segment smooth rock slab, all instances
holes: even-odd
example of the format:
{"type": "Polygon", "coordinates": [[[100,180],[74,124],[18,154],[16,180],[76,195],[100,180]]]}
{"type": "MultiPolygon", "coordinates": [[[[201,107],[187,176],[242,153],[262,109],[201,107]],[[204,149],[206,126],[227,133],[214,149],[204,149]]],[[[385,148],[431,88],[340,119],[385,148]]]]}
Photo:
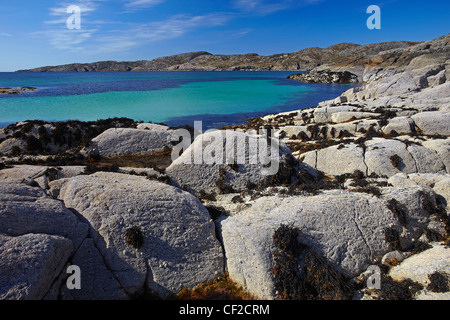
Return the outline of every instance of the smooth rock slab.
{"type": "Polygon", "coordinates": [[[431,112],[422,112],[412,116],[411,118],[414,120],[415,124],[420,130],[422,134],[427,135],[435,135],[450,136],[450,112],[445,112],[433,111],[431,112]]]}
{"type": "Polygon", "coordinates": [[[446,168],[444,164],[436,151],[427,148],[416,144],[412,144],[407,147],[407,151],[411,154],[415,162],[417,173],[446,173],[446,168]]]}
{"type": "Polygon", "coordinates": [[[448,139],[443,139],[429,140],[423,142],[422,145],[427,148],[435,151],[438,155],[442,161],[446,168],[446,172],[450,174],[450,138],[446,138],[448,139]]]}
{"type": "Polygon", "coordinates": [[[64,277],[62,280],[63,283],[56,283],[62,289],[59,293],[61,300],[124,300],[129,298],[128,296],[110,270],[106,266],[100,253],[95,246],[93,239],[88,238],[84,241],[71,259],[71,264],[79,267],[81,272],[81,288],[76,290],[69,290],[65,284],[64,277]]]}
{"type": "Polygon", "coordinates": [[[162,297],[176,293],[184,287],[191,288],[199,284],[212,279],[223,272],[223,255],[221,247],[215,236],[215,227],[206,209],[194,196],[177,188],[141,177],[114,173],[99,172],[89,176],[82,176],[54,181],[50,185],[52,194],[64,201],[65,205],[78,211],[90,224],[92,237],[107,266],[118,280],[122,288],[130,295],[142,292],[145,288],[162,297]],[[142,236],[142,247],[134,247],[128,243],[126,233],[132,227],[138,228],[142,236]]]}
{"type": "Polygon", "coordinates": [[[386,176],[390,177],[400,172],[409,173],[417,173],[417,168],[414,159],[407,149],[405,144],[403,142],[396,140],[391,140],[376,138],[366,142],[365,162],[368,168],[368,174],[374,173],[382,176],[386,176]],[[391,156],[399,157],[400,161],[398,163],[398,167],[394,165],[391,160],[391,156]]]}
{"type": "Polygon", "coordinates": [[[145,130],[125,128],[113,128],[107,130],[93,139],[91,145],[86,150],[86,154],[95,153],[101,156],[108,157],[124,155],[141,154],[146,154],[164,151],[164,150],[168,149],[170,150],[172,146],[171,141],[171,131],[163,130],[145,130]]]}
{"type": "Polygon", "coordinates": [[[411,118],[404,116],[400,117],[396,117],[388,120],[388,124],[384,127],[383,126],[382,130],[384,134],[389,134],[393,131],[400,135],[408,135],[412,133],[414,128],[414,122],[411,118]]]}
{"type": "MultiPolygon", "coordinates": [[[[284,180],[279,183],[290,183],[290,177],[294,178],[298,169],[292,162],[293,158],[290,149],[283,142],[271,137],[268,144],[265,136],[253,135],[237,131],[217,131],[206,133],[197,137],[193,143],[167,168],[166,172],[176,185],[195,194],[202,192],[211,193],[223,193],[240,192],[248,189],[249,184],[257,185],[266,184],[268,180],[284,180]]],[[[270,184],[276,185],[276,182],[270,184]]]]}
{"type": "Polygon", "coordinates": [[[274,266],[273,257],[274,247],[272,237],[276,229],[282,224],[292,224],[300,229],[305,236],[301,241],[311,246],[316,250],[324,253],[336,266],[350,274],[355,274],[368,265],[376,252],[381,253],[388,248],[382,236],[384,228],[398,223],[388,213],[385,208],[379,205],[369,196],[335,192],[312,197],[293,197],[282,199],[275,197],[260,198],[248,209],[239,214],[225,220],[221,223],[223,240],[227,259],[228,272],[232,279],[260,298],[265,299],[271,299],[275,298],[272,270],[274,266]]]}
{"type": "Polygon", "coordinates": [[[442,243],[434,243],[432,248],[410,257],[406,259],[399,265],[392,268],[389,274],[394,280],[401,280],[409,278],[426,286],[429,282],[428,276],[437,271],[440,272],[450,272],[450,249],[445,247],[442,243]]]}
{"type": "Polygon", "coordinates": [[[60,273],[68,260],[73,249],[72,241],[63,237],[40,234],[28,234],[16,237],[11,237],[0,246],[0,300],[38,300],[42,299],[50,288],[53,282],[60,273]]]}
{"type": "Polygon", "coordinates": [[[46,195],[42,189],[28,186],[24,184],[6,183],[0,185],[0,232],[9,236],[16,237],[31,233],[62,236],[73,241],[74,248],[79,246],[88,233],[88,225],[82,222],[69,210],[60,202],[46,195]]]}
{"type": "Polygon", "coordinates": [[[338,146],[334,146],[323,149],[317,151],[316,169],[325,173],[332,175],[340,175],[354,172],[357,170],[366,173],[367,171],[367,167],[364,162],[364,154],[362,148],[359,147],[353,144],[349,144],[342,147],[338,146]]]}
{"type": "Polygon", "coordinates": [[[403,189],[391,188],[384,188],[382,198],[377,198],[367,194],[341,191],[328,191],[316,196],[266,197],[260,198],[249,208],[240,213],[221,221],[222,236],[227,260],[228,271],[231,278],[261,299],[272,299],[276,297],[272,272],[274,265],[273,253],[275,249],[272,237],[275,231],[281,224],[292,225],[301,231],[299,241],[309,246],[315,251],[324,255],[335,268],[350,277],[356,276],[394,249],[386,242],[385,229],[395,229],[400,235],[402,244],[408,245],[419,237],[424,230],[429,215],[423,207],[425,197],[429,200],[430,194],[420,188],[403,189]],[[409,225],[402,227],[398,218],[387,206],[387,200],[397,196],[404,207],[409,225]]]}

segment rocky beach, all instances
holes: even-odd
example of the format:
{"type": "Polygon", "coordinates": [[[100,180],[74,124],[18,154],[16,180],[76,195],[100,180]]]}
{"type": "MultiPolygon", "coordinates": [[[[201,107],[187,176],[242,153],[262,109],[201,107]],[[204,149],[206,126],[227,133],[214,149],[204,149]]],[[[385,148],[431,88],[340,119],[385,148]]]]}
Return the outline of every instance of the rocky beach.
{"type": "Polygon", "coordinates": [[[62,122],[24,121],[0,130],[0,300],[96,300],[220,298],[278,300],[405,300],[450,299],[449,211],[450,207],[450,34],[433,40],[422,42],[395,42],[361,46],[344,43],[324,49],[314,48],[283,56],[261,57],[257,55],[238,56],[238,62],[204,52],[148,62],[40,68],[33,71],[83,71],[196,70],[312,70],[289,77],[294,81],[313,83],[359,83],[339,96],[314,107],[249,119],[247,124],[222,128],[223,145],[238,149],[237,140],[250,141],[267,130],[273,130],[273,136],[264,140],[278,145],[279,170],[273,175],[262,175],[265,166],[248,162],[239,163],[214,161],[201,164],[190,163],[191,151],[210,152],[211,133],[196,132],[192,126],[174,127],[119,118],[89,122],[74,121],[62,122]],[[170,158],[178,143],[180,128],[194,136],[175,162],[170,158]],[[76,265],[81,271],[81,289],[72,290],[66,285],[71,278],[67,268],[76,265]],[[369,286],[375,278],[381,286],[369,286]]]}

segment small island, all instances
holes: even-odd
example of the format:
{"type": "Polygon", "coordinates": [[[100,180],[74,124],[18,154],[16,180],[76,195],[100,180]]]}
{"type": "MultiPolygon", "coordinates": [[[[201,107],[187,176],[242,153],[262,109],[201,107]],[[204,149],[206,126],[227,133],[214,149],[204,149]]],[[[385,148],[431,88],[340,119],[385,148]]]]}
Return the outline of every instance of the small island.
{"type": "Polygon", "coordinates": [[[37,89],[33,87],[23,87],[11,88],[7,87],[5,88],[0,88],[0,94],[19,94],[25,92],[33,92],[37,89]]]}

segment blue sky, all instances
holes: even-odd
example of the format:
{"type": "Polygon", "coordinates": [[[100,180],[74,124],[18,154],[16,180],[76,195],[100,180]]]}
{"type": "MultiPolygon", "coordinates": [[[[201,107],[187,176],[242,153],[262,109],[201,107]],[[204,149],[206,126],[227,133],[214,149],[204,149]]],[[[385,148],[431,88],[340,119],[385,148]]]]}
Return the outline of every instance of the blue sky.
{"type": "Polygon", "coordinates": [[[363,44],[397,40],[417,41],[430,40],[450,32],[450,0],[411,1],[401,0],[357,0],[347,1],[325,0],[224,0],[220,1],[204,0],[25,0],[18,1],[0,0],[0,71],[12,71],[20,69],[77,62],[91,62],[105,60],[132,61],[137,60],[149,60],[157,57],[193,51],[206,51],[216,54],[230,54],[257,53],[263,55],[292,52],[309,47],[324,47],[343,42],[363,44]],[[369,30],[365,24],[370,15],[365,12],[370,5],[378,5],[381,9],[381,30],[369,30]],[[68,30],[66,22],[70,15],[66,11],[71,4],[81,7],[81,29],[68,30]]]}

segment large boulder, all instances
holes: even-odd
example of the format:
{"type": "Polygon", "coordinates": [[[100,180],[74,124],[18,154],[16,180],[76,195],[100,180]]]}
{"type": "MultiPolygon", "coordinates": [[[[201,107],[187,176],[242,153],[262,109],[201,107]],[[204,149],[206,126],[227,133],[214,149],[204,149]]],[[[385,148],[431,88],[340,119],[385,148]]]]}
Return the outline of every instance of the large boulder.
{"type": "Polygon", "coordinates": [[[374,173],[381,176],[392,176],[400,172],[407,173],[417,173],[417,168],[414,159],[403,142],[396,140],[391,140],[379,138],[374,139],[366,142],[365,162],[368,168],[368,175],[374,173]]]}
{"type": "Polygon", "coordinates": [[[86,148],[85,153],[90,154],[97,154],[104,157],[110,157],[124,155],[148,154],[170,150],[172,146],[171,141],[171,130],[152,130],[123,128],[111,128],[101,134],[93,139],[90,146],[86,148]]]}
{"type": "Polygon", "coordinates": [[[271,186],[292,183],[298,174],[299,164],[293,157],[289,148],[282,142],[275,138],[268,138],[262,135],[252,135],[244,132],[227,130],[221,131],[208,132],[197,137],[193,143],[165,170],[175,184],[195,194],[204,193],[223,193],[240,192],[256,186],[271,186]]]}
{"type": "Polygon", "coordinates": [[[447,212],[449,212],[450,206],[450,175],[441,173],[430,173],[406,174],[400,173],[393,176],[388,180],[389,184],[395,187],[408,187],[420,185],[425,186],[431,187],[433,190],[440,198],[442,205],[447,207],[447,212]]]}
{"type": "Polygon", "coordinates": [[[424,141],[422,144],[423,146],[436,152],[439,157],[442,161],[446,168],[447,173],[450,173],[450,138],[446,138],[448,139],[436,139],[424,141]]]}
{"type": "Polygon", "coordinates": [[[26,148],[26,144],[23,140],[15,138],[10,138],[5,140],[0,143],[0,156],[9,156],[13,155],[14,157],[14,152],[16,151],[21,152],[19,151],[24,151],[26,148]]]}
{"type": "Polygon", "coordinates": [[[409,189],[387,188],[382,190],[383,196],[379,198],[366,194],[338,191],[328,191],[316,196],[293,196],[284,198],[272,197],[264,197],[259,199],[249,208],[221,222],[222,234],[227,260],[228,271],[232,279],[259,297],[265,299],[272,299],[276,297],[272,271],[274,267],[274,251],[273,236],[275,231],[281,224],[295,227],[300,230],[299,241],[316,252],[321,254],[339,271],[350,277],[358,275],[381,258],[384,254],[395,249],[408,249],[425,229],[430,215],[424,205],[433,201],[434,196],[428,189],[418,188],[409,189]],[[399,215],[397,210],[389,209],[389,201],[394,197],[398,197],[403,213],[399,215]]]}
{"type": "Polygon", "coordinates": [[[77,211],[91,226],[91,237],[109,269],[125,291],[130,295],[148,292],[162,297],[166,297],[176,293],[184,287],[189,288],[212,279],[223,272],[223,253],[220,245],[215,236],[215,227],[206,209],[194,196],[175,187],[141,177],[115,173],[99,172],[89,176],[82,176],[50,182],[50,191],[52,195],[63,201],[67,207],[77,211]]]}

